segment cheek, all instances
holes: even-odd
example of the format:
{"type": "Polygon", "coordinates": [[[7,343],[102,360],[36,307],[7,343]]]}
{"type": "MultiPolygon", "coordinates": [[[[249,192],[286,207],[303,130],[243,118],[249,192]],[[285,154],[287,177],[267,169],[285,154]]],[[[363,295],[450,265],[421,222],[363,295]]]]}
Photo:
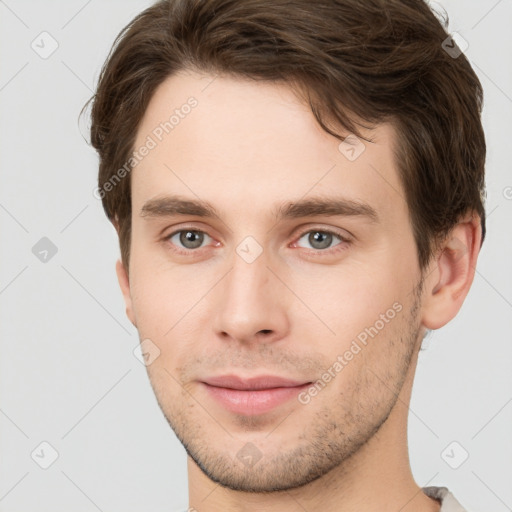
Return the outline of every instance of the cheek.
{"type": "MultiPolygon", "coordinates": [[[[407,287],[402,286],[395,278],[398,272],[390,263],[381,258],[380,262],[371,265],[366,262],[335,267],[312,268],[297,272],[290,286],[301,300],[333,333],[342,344],[379,320],[381,315],[389,311],[389,316],[393,316],[396,309],[402,307],[407,295],[407,287]]],[[[296,310],[302,314],[295,319],[302,324],[306,320],[311,324],[312,314],[304,315],[304,309],[302,306],[296,310]]]]}
{"type": "MultiPolygon", "coordinates": [[[[279,295],[274,296],[275,307],[281,310],[281,315],[287,315],[292,329],[296,332],[310,333],[326,343],[325,352],[341,349],[364,330],[373,326],[397,303],[402,306],[413,286],[415,271],[413,254],[407,255],[403,253],[404,248],[392,248],[388,246],[368,253],[361,252],[361,257],[352,256],[336,265],[328,265],[317,263],[291,263],[280,269],[275,266],[274,271],[281,275],[296,296],[296,304],[290,309],[289,293],[280,299],[279,295]]],[[[211,300],[215,296],[226,296],[220,291],[224,283],[217,281],[225,272],[225,268],[211,262],[201,262],[195,265],[171,263],[160,248],[156,248],[147,243],[133,244],[130,279],[134,312],[141,338],[174,339],[185,330],[189,332],[210,326],[203,324],[224,305],[218,300],[211,300]],[[207,295],[214,286],[216,292],[207,295]]]]}
{"type": "Polygon", "coordinates": [[[176,280],[168,280],[165,275],[151,271],[152,266],[133,265],[133,274],[130,279],[132,304],[137,322],[137,328],[141,337],[162,337],[177,322],[183,300],[183,290],[176,280]]]}
{"type": "Polygon", "coordinates": [[[213,269],[201,268],[188,265],[173,265],[166,261],[162,263],[134,258],[137,264],[133,266],[133,274],[131,281],[132,302],[140,338],[147,338],[154,339],[165,353],[172,352],[173,357],[181,351],[185,352],[190,349],[190,343],[198,339],[199,329],[206,326],[197,319],[212,316],[204,313],[206,309],[218,306],[209,303],[208,292],[214,285],[218,278],[217,272],[213,269]]]}

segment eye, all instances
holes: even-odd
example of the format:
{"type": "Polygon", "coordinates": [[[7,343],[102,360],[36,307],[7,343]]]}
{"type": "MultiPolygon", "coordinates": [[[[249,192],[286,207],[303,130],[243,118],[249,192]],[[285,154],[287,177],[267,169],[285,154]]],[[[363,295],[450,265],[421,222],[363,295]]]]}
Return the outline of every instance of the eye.
{"type": "Polygon", "coordinates": [[[182,252],[199,249],[205,240],[205,237],[211,240],[211,237],[204,232],[199,230],[193,229],[185,229],[187,228],[174,232],[164,238],[164,240],[169,241],[179,249],[183,249],[187,250],[182,252]]]}
{"type": "MultiPolygon", "coordinates": [[[[310,245],[311,250],[323,252],[332,252],[328,249],[341,250],[345,249],[351,240],[337,232],[326,229],[311,229],[302,233],[297,242],[293,245],[297,245],[302,239],[307,237],[307,241],[310,245]],[[332,245],[336,238],[341,242],[332,246],[332,245]]],[[[174,232],[164,237],[164,241],[169,242],[174,246],[172,249],[179,253],[186,254],[192,251],[202,248],[204,242],[211,242],[212,238],[205,232],[197,229],[185,228],[174,232]]]]}
{"type": "Polygon", "coordinates": [[[350,243],[349,239],[334,231],[323,229],[311,229],[304,232],[299,237],[297,244],[301,239],[305,238],[313,250],[328,252],[326,249],[332,249],[331,245],[336,238],[340,240],[341,243],[335,245],[334,247],[342,246],[337,249],[342,250],[350,243]]]}

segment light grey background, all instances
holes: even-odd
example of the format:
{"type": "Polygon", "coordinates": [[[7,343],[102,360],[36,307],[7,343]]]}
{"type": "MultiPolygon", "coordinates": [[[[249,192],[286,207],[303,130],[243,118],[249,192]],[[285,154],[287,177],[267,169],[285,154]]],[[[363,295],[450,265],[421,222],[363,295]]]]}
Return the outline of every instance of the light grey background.
{"type": "MultiPolygon", "coordinates": [[[[95,152],[86,144],[88,121],[78,126],[77,115],[95,87],[101,66],[118,31],[151,2],[140,0],[58,0],[50,1],[0,0],[0,154],[1,176],[0,203],[0,330],[2,344],[0,362],[0,512],[119,511],[172,511],[187,508],[186,455],[158,408],[144,368],[132,353],[138,342],[137,332],[126,318],[114,271],[119,252],[114,229],[105,218],[100,202],[93,196],[98,162],[95,152]],[[32,247],[43,237],[49,238],[59,251],[44,264],[33,254],[32,247]],[[59,44],[56,52],[44,59],[31,48],[32,43],[40,53],[51,50],[52,38],[59,44]],[[42,443],[46,441],[59,453],[56,461],[46,470],[39,465],[51,462],[52,449],[42,443]]],[[[450,31],[457,31],[470,43],[466,52],[485,89],[484,123],[487,137],[488,236],[481,253],[473,287],[457,319],[431,335],[421,354],[411,405],[409,432],[412,471],[419,485],[446,485],[470,511],[512,511],[512,236],[512,174],[510,170],[512,103],[512,0],[444,0],[450,19],[450,31]],[[469,458],[455,470],[451,467],[459,464],[467,451],[469,458]]]]}

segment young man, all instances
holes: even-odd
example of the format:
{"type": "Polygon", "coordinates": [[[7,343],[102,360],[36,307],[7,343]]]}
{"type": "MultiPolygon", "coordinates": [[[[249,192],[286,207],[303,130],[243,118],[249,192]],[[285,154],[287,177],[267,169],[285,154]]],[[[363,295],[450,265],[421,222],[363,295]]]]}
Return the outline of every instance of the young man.
{"type": "Polygon", "coordinates": [[[120,236],[121,259],[116,268],[129,319],[138,330],[151,384],[163,413],[188,453],[189,507],[200,512],[231,511],[455,512],[463,509],[446,487],[419,488],[410,471],[407,444],[407,416],[418,352],[427,330],[440,328],[456,316],[470,288],[486,225],[483,205],[485,142],[480,117],[483,90],[474,72],[424,0],[164,0],[144,11],[120,34],[102,71],[92,108],[92,142],[100,157],[98,196],[120,236]]]}

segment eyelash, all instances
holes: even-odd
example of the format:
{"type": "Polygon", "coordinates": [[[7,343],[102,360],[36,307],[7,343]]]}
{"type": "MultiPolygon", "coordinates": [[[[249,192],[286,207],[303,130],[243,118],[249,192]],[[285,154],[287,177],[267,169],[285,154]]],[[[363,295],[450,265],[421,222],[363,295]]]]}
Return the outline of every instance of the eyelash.
{"type": "MultiPolygon", "coordinates": [[[[307,251],[326,254],[333,254],[346,249],[346,245],[351,243],[350,239],[333,230],[322,228],[323,229],[310,228],[298,234],[297,241],[301,239],[305,235],[314,232],[320,232],[320,233],[332,235],[340,239],[340,243],[330,248],[322,250],[322,249],[306,249],[307,251]]],[[[175,235],[183,232],[190,231],[196,233],[202,233],[209,236],[205,231],[191,227],[186,227],[186,226],[173,232],[163,238],[163,241],[170,242],[170,239],[175,235]]],[[[188,249],[176,248],[175,244],[170,243],[175,247],[172,250],[182,255],[189,255],[194,252],[198,252],[205,247],[202,247],[195,249],[188,249]]]]}
{"type": "Polygon", "coordinates": [[[319,232],[319,233],[332,235],[340,239],[340,243],[332,247],[325,249],[306,249],[307,251],[311,251],[315,253],[327,254],[331,255],[339,252],[346,249],[348,244],[351,242],[348,238],[342,235],[338,232],[334,230],[328,229],[324,229],[310,228],[303,231],[297,236],[297,241],[301,239],[305,235],[311,233],[319,232]]]}

